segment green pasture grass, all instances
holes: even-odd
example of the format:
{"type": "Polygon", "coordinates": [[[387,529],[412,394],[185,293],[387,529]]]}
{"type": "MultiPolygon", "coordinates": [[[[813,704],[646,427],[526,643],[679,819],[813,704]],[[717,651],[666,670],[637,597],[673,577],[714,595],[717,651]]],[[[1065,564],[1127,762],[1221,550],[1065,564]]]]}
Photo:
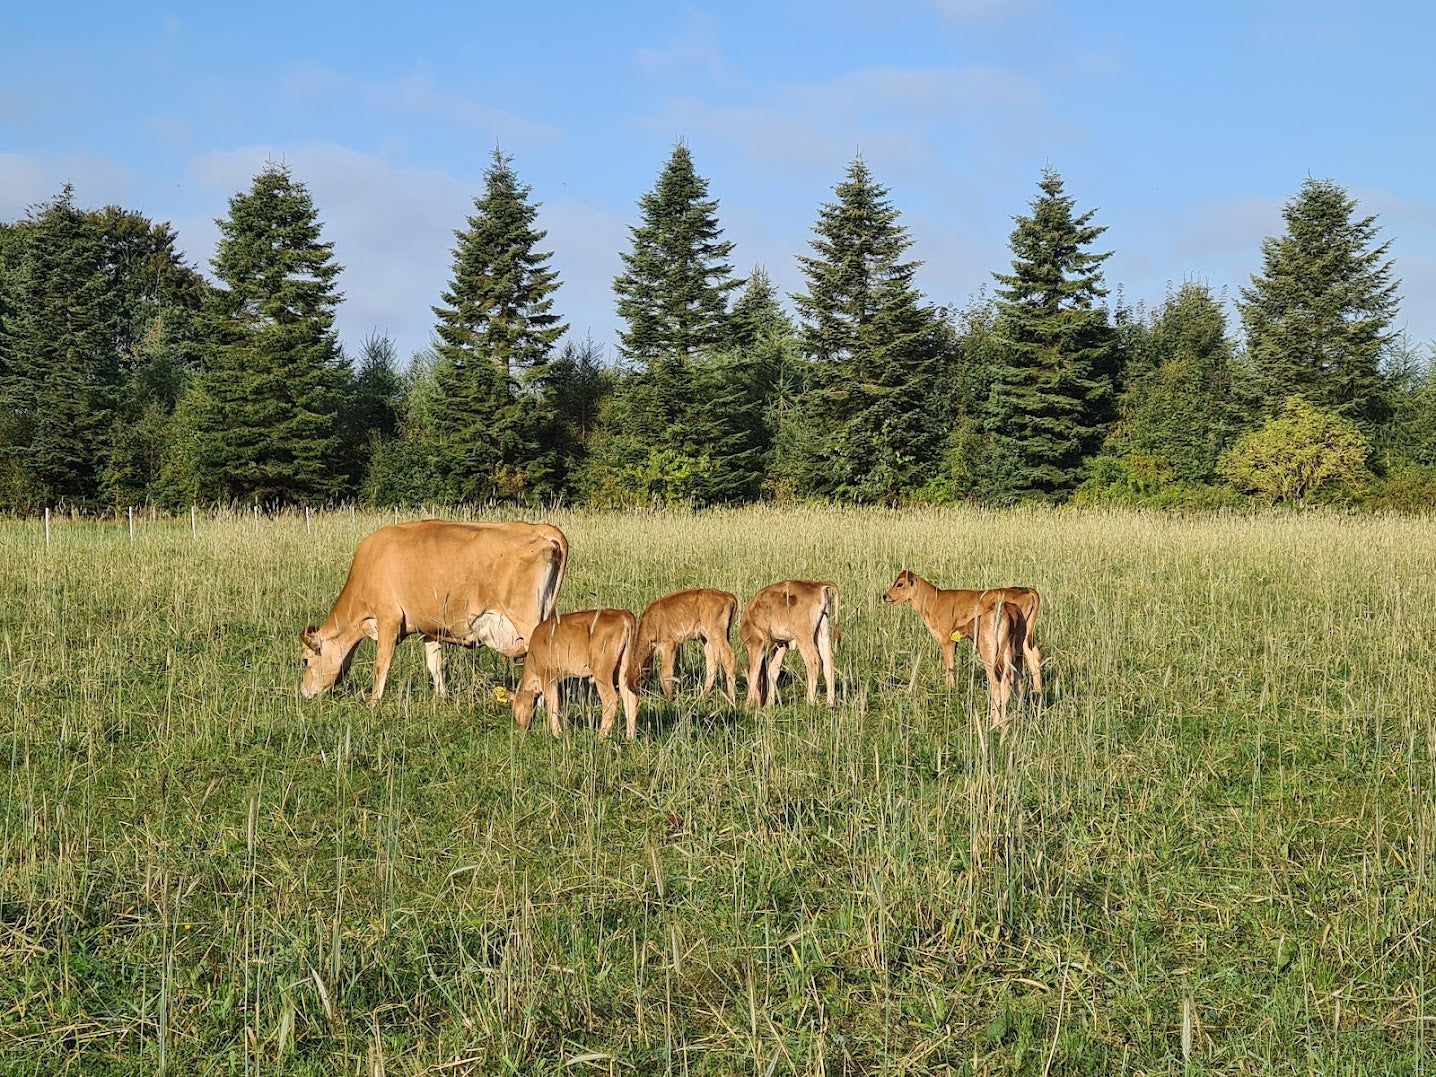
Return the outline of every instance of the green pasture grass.
{"type": "Polygon", "coordinates": [[[394,517],[362,513],[162,520],[75,522],[0,521],[0,802],[0,1072],[8,1074],[455,1074],[1422,1073],[1436,1068],[1435,926],[1436,548],[1431,519],[1313,515],[1181,517],[1099,512],[752,508],[724,513],[554,514],[573,548],[560,608],[633,608],[681,586],[723,586],[741,598],[782,577],[832,579],[841,587],[838,706],[806,706],[794,654],[778,707],[760,713],[695,696],[701,660],[689,654],[675,703],[645,691],[637,743],[597,740],[590,692],[572,691],[565,739],[516,734],[494,687],[516,683],[515,666],[489,652],[447,651],[451,698],[434,698],[416,641],[402,646],[382,705],[367,706],[373,647],[367,643],[341,691],[310,702],[298,698],[299,632],[328,613],[358,538],[394,517]],[[879,596],[903,566],[946,586],[1036,585],[1045,596],[1039,631],[1051,688],[1021,703],[1005,736],[983,737],[987,695],[968,647],[955,692],[945,690],[937,648],[911,610],[886,607],[879,596]]]}

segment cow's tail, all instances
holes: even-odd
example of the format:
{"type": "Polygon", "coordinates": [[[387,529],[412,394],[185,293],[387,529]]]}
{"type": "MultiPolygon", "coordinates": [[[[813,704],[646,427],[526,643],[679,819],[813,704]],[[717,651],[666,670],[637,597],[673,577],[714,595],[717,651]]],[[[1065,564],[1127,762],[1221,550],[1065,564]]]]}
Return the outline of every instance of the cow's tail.
{"type": "Polygon", "coordinates": [[[546,621],[553,613],[556,606],[557,598],[565,576],[568,553],[567,539],[554,527],[551,534],[544,536],[548,547],[545,551],[547,562],[542,571],[538,582],[537,601],[539,614],[538,622],[546,621]]]}
{"type": "Polygon", "coordinates": [[[828,582],[823,585],[824,607],[830,619],[831,639],[835,645],[841,642],[842,634],[838,621],[838,606],[839,590],[835,583],[828,582]]]}
{"type": "Polygon", "coordinates": [[[638,693],[643,667],[638,663],[636,652],[639,646],[638,633],[635,620],[631,614],[624,619],[624,626],[619,645],[620,651],[619,680],[624,685],[634,694],[638,693]]]}

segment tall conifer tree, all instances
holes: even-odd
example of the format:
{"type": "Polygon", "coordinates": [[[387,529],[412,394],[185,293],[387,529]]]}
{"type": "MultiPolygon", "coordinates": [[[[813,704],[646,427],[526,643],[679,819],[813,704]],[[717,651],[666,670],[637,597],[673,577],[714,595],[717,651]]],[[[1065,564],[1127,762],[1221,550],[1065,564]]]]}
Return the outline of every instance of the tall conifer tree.
{"type": "Polygon", "coordinates": [[[723,239],[717,216],[718,201],[708,199],[708,182],[696,174],[689,149],[680,142],[674,149],[653,190],[639,200],[642,223],[631,228],[632,250],[621,254],[625,269],[614,281],[618,315],[628,324],[620,333],[621,349],[626,357],[650,364],[665,357],[685,366],[695,355],[727,343],[727,296],[744,282],[732,277],[733,266],[727,261],[734,244],[723,239]]]}
{"type": "Polygon", "coordinates": [[[496,149],[485,175],[485,189],[463,231],[455,231],[452,278],[435,312],[438,360],[435,370],[437,392],[431,419],[437,440],[437,463],[452,484],[451,494],[466,501],[496,497],[541,497],[551,494],[554,467],[549,446],[552,423],[550,357],[555,344],[568,328],[552,310],[559,275],[547,264],[552,252],[538,250],[547,233],[536,227],[538,205],[529,201],[530,188],[519,183],[509,158],[496,149]]]}
{"type": "Polygon", "coordinates": [[[886,188],[875,181],[862,158],[856,158],[835,190],[836,200],[823,206],[814,229],[813,254],[798,258],[808,283],[807,293],[792,296],[799,309],[801,346],[815,368],[815,388],[807,396],[805,421],[810,433],[808,460],[799,466],[798,484],[802,491],[861,501],[891,501],[919,488],[941,453],[946,422],[935,386],[940,356],[935,314],[912,283],[920,262],[902,260],[912,243],[886,188]]]}
{"type": "Polygon", "coordinates": [[[1011,239],[1012,273],[995,273],[998,318],[990,344],[993,379],[984,423],[993,437],[994,459],[1002,471],[994,484],[1011,496],[1060,496],[1075,487],[1083,459],[1097,447],[1112,412],[1115,351],[1107,310],[1097,303],[1106,293],[1099,268],[1110,253],[1094,253],[1088,248],[1106,229],[1091,223],[1095,210],[1077,216],[1058,172],[1045,169],[1029,216],[1018,216],[1011,239]]]}
{"type": "Polygon", "coordinates": [[[1390,413],[1380,364],[1393,339],[1391,328],[1399,303],[1388,243],[1374,245],[1378,231],[1374,217],[1353,218],[1356,203],[1341,186],[1329,180],[1307,179],[1298,195],[1284,206],[1285,235],[1263,240],[1264,271],[1242,290],[1239,307],[1250,353],[1269,412],[1281,408],[1288,397],[1299,393],[1320,407],[1334,410],[1360,423],[1368,432],[1390,413]]]}
{"type": "Polygon", "coordinates": [[[212,265],[222,287],[213,292],[206,308],[207,342],[202,373],[196,380],[196,396],[184,413],[192,424],[199,492],[241,501],[292,503],[333,498],[346,490],[340,422],[350,372],[333,330],[334,312],[341,297],[334,285],[341,268],[333,259],[332,243],[323,242],[317,212],[305,185],[293,179],[287,166],[271,164],[256,176],[249,191],[230,198],[228,217],[218,220],[221,236],[212,265]]]}
{"type": "Polygon", "coordinates": [[[56,198],[33,211],[7,245],[9,297],[0,320],[0,467],[11,508],[33,509],[62,499],[87,505],[95,500],[121,381],[119,356],[114,337],[116,326],[103,237],[93,217],[76,207],[68,184],[56,198]]]}

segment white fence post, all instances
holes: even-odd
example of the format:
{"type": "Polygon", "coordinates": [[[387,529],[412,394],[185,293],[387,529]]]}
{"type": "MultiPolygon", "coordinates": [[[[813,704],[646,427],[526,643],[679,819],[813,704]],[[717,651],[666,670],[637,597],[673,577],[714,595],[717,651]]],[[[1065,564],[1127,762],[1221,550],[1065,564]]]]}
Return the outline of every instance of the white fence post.
{"type": "Polygon", "coordinates": [[[192,505],[190,515],[191,515],[192,539],[197,539],[197,528],[196,509],[194,505],[192,505]]]}
{"type": "Polygon", "coordinates": [[[132,505],[128,509],[128,527],[130,544],[133,545],[135,540],[134,509],[132,505]]]}
{"type": "Polygon", "coordinates": [[[51,509],[47,506],[44,511],[45,540],[47,548],[51,545],[51,509]]]}

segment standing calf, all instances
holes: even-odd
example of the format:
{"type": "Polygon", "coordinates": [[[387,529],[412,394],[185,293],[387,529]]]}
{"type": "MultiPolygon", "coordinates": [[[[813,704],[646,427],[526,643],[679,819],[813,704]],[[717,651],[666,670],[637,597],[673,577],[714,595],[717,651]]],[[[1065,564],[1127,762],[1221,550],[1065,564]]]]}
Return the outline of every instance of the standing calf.
{"type": "Polygon", "coordinates": [[[746,703],[755,706],[770,704],[775,700],[777,680],[787,651],[795,644],[804,660],[807,678],[807,702],[816,702],[818,667],[820,659],[829,706],[835,702],[832,644],[837,608],[838,588],[833,582],[790,580],[770,585],[757,593],[745,611],[740,637],[747,649],[749,662],[746,703]],[[765,664],[766,668],[766,695],[763,689],[765,664]]]}
{"type": "Polygon", "coordinates": [[[1003,596],[1012,590],[999,588],[982,594],[976,605],[973,620],[966,626],[971,632],[956,628],[950,637],[952,643],[970,634],[987,676],[990,700],[990,725],[994,729],[1004,725],[1007,719],[1007,709],[1015,681],[1020,677],[1022,664],[1021,643],[1028,632],[1029,622],[1022,605],[1003,596]]]}
{"type": "Polygon", "coordinates": [[[1039,592],[1029,587],[1010,587],[981,590],[954,590],[942,589],[904,568],[882,598],[889,604],[909,604],[917,611],[931,634],[941,645],[948,689],[955,687],[954,661],[957,640],[965,638],[977,641],[979,613],[984,603],[1000,598],[1007,607],[1009,620],[1020,621],[1021,632],[1014,640],[1014,646],[1019,646],[1037,693],[1042,691],[1041,663],[1042,655],[1035,642],[1035,625],[1041,603],[1039,592]]]}
{"type": "Polygon", "coordinates": [[[559,738],[563,731],[559,697],[559,681],[570,678],[587,678],[594,683],[603,706],[599,734],[605,737],[611,730],[621,700],[625,714],[627,737],[635,740],[638,699],[636,690],[637,672],[632,662],[637,623],[631,611],[615,609],[600,609],[553,615],[533,629],[520,683],[512,702],[515,723],[520,730],[528,731],[539,695],[543,696],[552,735],[559,738]]]}
{"type": "Polygon", "coordinates": [[[701,640],[704,646],[705,668],[704,695],[711,692],[717,679],[720,665],[727,678],[728,688],[725,694],[730,704],[734,702],[736,689],[735,656],[728,638],[737,603],[736,596],[721,590],[698,589],[681,591],[653,601],[644,611],[638,623],[635,665],[637,678],[644,675],[655,652],[659,658],[662,690],[666,700],[674,697],[676,656],[681,644],[693,640],[701,640]]]}

